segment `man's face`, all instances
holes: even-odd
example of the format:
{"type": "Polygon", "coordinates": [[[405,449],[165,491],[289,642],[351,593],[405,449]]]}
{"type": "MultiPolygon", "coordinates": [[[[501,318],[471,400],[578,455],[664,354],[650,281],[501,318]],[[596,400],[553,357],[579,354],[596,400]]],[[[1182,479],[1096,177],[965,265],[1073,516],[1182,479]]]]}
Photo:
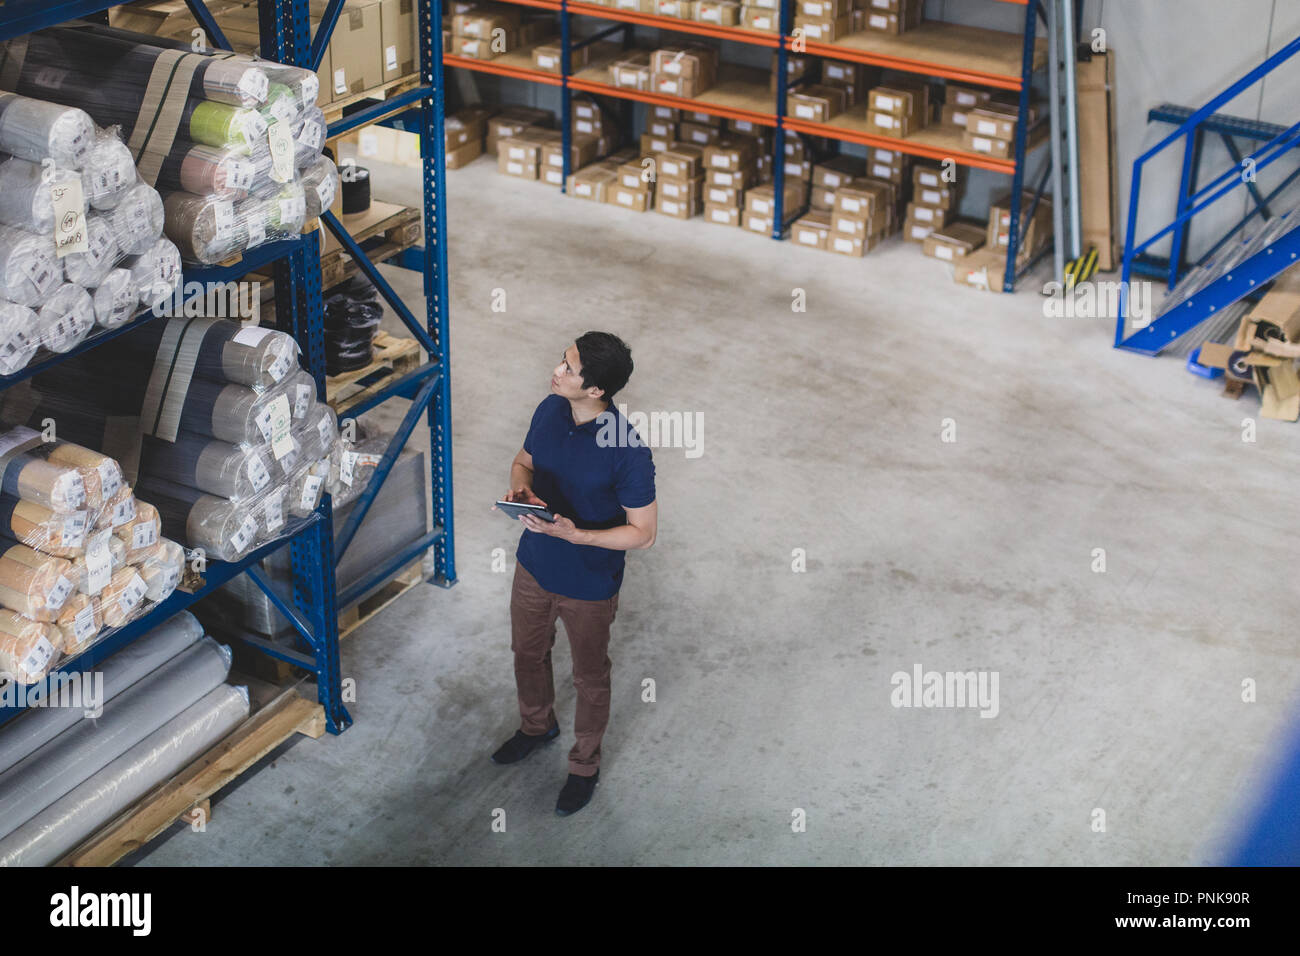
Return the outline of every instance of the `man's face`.
{"type": "Polygon", "coordinates": [[[551,391],[569,400],[575,401],[590,397],[593,389],[584,388],[579,354],[575,344],[571,344],[565,351],[559,365],[555,368],[551,382],[551,391]]]}

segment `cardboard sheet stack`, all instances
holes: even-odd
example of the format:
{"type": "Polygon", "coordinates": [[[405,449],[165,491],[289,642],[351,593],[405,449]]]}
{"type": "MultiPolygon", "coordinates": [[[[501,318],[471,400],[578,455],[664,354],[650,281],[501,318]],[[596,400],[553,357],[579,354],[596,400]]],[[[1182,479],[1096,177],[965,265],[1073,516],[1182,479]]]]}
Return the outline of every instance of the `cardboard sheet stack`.
{"type": "MultiPolygon", "coordinates": [[[[157,187],[163,200],[147,206],[148,224],[159,222],[186,261],[212,265],[265,242],[294,235],[331,204],[338,186],[337,168],[323,155],[325,120],[316,102],[320,84],[314,72],[226,52],[195,53],[186,44],[88,24],[56,27],[5,44],[7,67],[2,78],[14,92],[82,110],[103,127],[118,127],[145,186],[157,187]]],[[[135,235],[137,228],[116,232],[118,240],[135,235]]]]}
{"type": "Polygon", "coordinates": [[[39,680],[62,656],[80,653],[106,630],[126,624],[169,596],[178,584],[184,569],[184,552],[178,544],[163,537],[158,509],[136,498],[118,462],[100,453],[66,441],[45,442],[40,432],[20,426],[4,429],[0,441],[0,672],[25,685],[39,680]]]}
{"type": "Polygon", "coordinates": [[[158,193],[140,180],[129,150],[113,130],[98,129],[85,111],[10,93],[0,93],[0,374],[11,374],[27,366],[42,348],[65,353],[89,336],[95,327],[114,328],[132,319],[140,310],[172,295],[180,280],[180,258],[176,247],[163,236],[163,205],[158,193]]]}
{"type": "Polygon", "coordinates": [[[250,714],[248,688],[228,685],[231,651],[207,636],[193,615],[183,611],[103,662],[93,675],[83,675],[80,683],[67,682],[50,694],[69,699],[46,699],[0,729],[0,866],[53,864],[155,787],[223,738],[250,714]]]}
{"type": "Polygon", "coordinates": [[[10,388],[5,412],[35,423],[54,418],[60,431],[101,447],[123,447],[122,459],[130,458],[138,492],[158,509],[164,533],[211,560],[236,561],[260,545],[289,532],[290,518],[306,516],[319,505],[323,492],[350,484],[355,457],[345,458],[333,409],[316,401],[314,380],[297,365],[297,343],[286,333],[227,320],[202,318],[155,321],[103,345],[84,361],[80,356],[34,378],[30,392],[10,388]]]}

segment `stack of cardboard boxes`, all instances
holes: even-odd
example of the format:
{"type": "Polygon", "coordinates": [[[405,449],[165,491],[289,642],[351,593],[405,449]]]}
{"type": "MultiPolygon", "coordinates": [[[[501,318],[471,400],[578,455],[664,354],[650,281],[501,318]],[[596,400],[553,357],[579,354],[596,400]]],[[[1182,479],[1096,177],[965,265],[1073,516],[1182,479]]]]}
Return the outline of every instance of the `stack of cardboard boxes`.
{"type": "MultiPolygon", "coordinates": [[[[557,186],[563,185],[564,149],[562,132],[552,128],[555,116],[548,111],[523,107],[510,107],[488,120],[488,150],[497,154],[499,171],[504,174],[557,186]]],[[[591,97],[579,96],[572,99],[569,156],[570,170],[579,170],[611,152],[614,139],[612,123],[600,105],[591,97]]]]}
{"type": "MultiPolygon", "coordinates": [[[[1009,244],[1010,214],[1010,193],[995,198],[991,205],[988,223],[986,228],[984,248],[975,249],[954,262],[954,282],[996,292],[1001,292],[1009,244]]],[[[1021,216],[1018,251],[1015,266],[1019,269],[1044,249],[1052,239],[1052,208],[1049,198],[1041,197],[1035,207],[1033,192],[1025,189],[1021,196],[1021,216]]]]}
{"type": "Polygon", "coordinates": [[[868,124],[873,132],[897,138],[906,138],[927,125],[930,111],[929,84],[917,81],[899,80],[884,86],[876,86],[869,91],[867,116],[868,124]]]}
{"type": "Polygon", "coordinates": [[[792,224],[792,239],[797,244],[859,258],[877,245],[882,238],[895,230],[897,191],[892,183],[866,177],[867,165],[865,160],[847,156],[838,156],[814,165],[812,169],[812,191],[810,197],[810,211],[792,224]]]}
{"type": "Polygon", "coordinates": [[[957,182],[944,180],[944,170],[928,165],[916,165],[913,170],[913,200],[909,203],[905,235],[910,241],[922,241],[924,255],[953,263],[985,244],[985,230],[984,226],[956,220],[960,193],[957,182]],[[928,226],[928,234],[922,234],[928,226]]]}
{"type": "Polygon", "coordinates": [[[650,92],[687,98],[693,98],[712,87],[717,80],[718,62],[718,52],[714,47],[691,44],[656,49],[650,56],[650,92]]]}
{"type": "Polygon", "coordinates": [[[924,0],[858,0],[859,4],[865,8],[861,28],[872,31],[897,35],[919,26],[923,18],[924,0]]]}
{"type": "Polygon", "coordinates": [[[853,0],[797,0],[794,17],[794,28],[801,32],[804,39],[822,43],[830,43],[854,31],[853,0]]]}
{"type": "Polygon", "coordinates": [[[740,25],[749,29],[765,32],[775,33],[780,31],[780,0],[748,0],[742,4],[740,12],[740,25]]]}
{"type": "MultiPolygon", "coordinates": [[[[443,16],[444,53],[482,60],[492,59],[504,53],[544,40],[555,33],[554,17],[549,14],[538,15],[525,12],[523,8],[506,4],[490,3],[467,4],[459,1],[451,4],[452,13],[443,16]]],[[[553,69],[559,72],[558,51],[553,69]]]]}
{"type": "Polygon", "coordinates": [[[972,109],[982,106],[991,99],[990,91],[948,83],[945,87],[945,98],[941,113],[941,125],[963,132],[967,125],[967,116],[972,109]]]}
{"type": "Polygon", "coordinates": [[[489,119],[496,113],[495,109],[480,107],[472,107],[461,110],[445,119],[444,124],[444,134],[446,165],[448,169],[460,169],[482,154],[489,119]]]}
{"type": "Polygon", "coordinates": [[[724,142],[706,151],[705,180],[703,188],[704,216],[706,221],[715,224],[736,227],[742,226],[742,210],[746,209],[748,191],[762,184],[766,169],[770,178],[770,143],[767,132],[748,123],[730,120],[728,134],[724,142]]]}

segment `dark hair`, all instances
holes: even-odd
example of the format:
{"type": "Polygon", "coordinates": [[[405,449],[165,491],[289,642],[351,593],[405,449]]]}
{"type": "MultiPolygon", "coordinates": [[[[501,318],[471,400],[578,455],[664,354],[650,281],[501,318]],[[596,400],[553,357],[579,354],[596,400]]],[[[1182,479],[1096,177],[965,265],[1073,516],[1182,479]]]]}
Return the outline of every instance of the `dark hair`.
{"type": "Polygon", "coordinates": [[[633,364],[629,347],[617,336],[607,332],[589,331],[575,341],[582,367],[583,388],[596,387],[602,389],[604,400],[611,401],[614,395],[625,386],[633,370],[633,364]]]}

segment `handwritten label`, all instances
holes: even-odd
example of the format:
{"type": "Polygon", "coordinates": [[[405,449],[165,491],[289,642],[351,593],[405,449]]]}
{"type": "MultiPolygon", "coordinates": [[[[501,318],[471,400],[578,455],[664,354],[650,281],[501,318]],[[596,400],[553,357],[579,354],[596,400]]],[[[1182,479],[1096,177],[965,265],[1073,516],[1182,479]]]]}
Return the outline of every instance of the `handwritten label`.
{"type": "Polygon", "coordinates": [[[89,250],[85,213],[85,204],[81,180],[78,176],[65,182],[52,182],[50,186],[54,223],[54,238],[58,257],[62,258],[71,253],[85,252],[89,250]]]}
{"type": "Polygon", "coordinates": [[[86,552],[87,576],[86,592],[93,595],[100,593],[108,584],[111,578],[111,555],[109,547],[110,530],[106,530],[95,535],[91,540],[86,552]]]}

